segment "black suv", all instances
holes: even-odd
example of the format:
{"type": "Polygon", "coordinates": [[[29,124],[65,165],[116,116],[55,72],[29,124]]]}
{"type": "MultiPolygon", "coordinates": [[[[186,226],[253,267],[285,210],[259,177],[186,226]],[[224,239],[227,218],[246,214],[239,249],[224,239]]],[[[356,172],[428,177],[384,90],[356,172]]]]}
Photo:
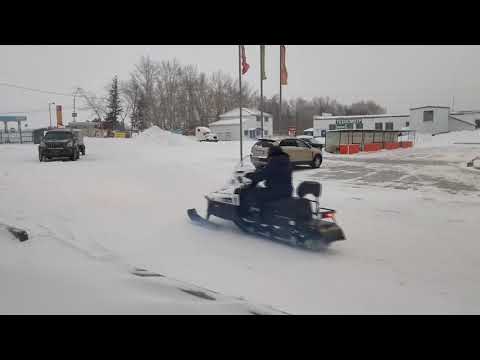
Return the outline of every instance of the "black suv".
{"type": "Polygon", "coordinates": [[[80,150],[78,140],[71,129],[55,129],[47,131],[39,145],[39,159],[41,162],[47,159],[58,158],[70,158],[73,162],[79,158],[80,150]]]}

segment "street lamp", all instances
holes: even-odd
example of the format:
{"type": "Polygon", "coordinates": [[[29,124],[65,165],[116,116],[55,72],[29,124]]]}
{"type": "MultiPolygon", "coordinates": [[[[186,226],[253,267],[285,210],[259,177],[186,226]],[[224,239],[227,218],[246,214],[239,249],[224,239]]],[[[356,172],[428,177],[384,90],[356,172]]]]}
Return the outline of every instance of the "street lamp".
{"type": "Polygon", "coordinates": [[[77,113],[76,112],[76,105],[75,107],[76,101],[76,97],[79,91],[81,91],[81,88],[77,88],[73,96],[73,109],[72,118],[73,122],[76,122],[77,113]]]}
{"type": "Polygon", "coordinates": [[[55,105],[55,102],[49,102],[49,112],[50,124],[50,128],[52,128],[52,124],[51,111],[51,105],[55,105]]]}

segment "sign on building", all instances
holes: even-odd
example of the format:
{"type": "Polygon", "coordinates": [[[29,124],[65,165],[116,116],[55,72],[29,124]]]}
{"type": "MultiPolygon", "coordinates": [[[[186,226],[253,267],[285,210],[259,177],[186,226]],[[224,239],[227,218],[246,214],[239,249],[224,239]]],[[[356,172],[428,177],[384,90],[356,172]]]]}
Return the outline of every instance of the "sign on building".
{"type": "Polygon", "coordinates": [[[288,130],[288,136],[296,136],[296,127],[289,127],[288,130]]]}
{"type": "Polygon", "coordinates": [[[342,130],[345,129],[353,129],[355,124],[357,129],[359,128],[363,128],[363,124],[361,119],[340,119],[336,120],[336,129],[342,130]]]}
{"type": "Polygon", "coordinates": [[[62,107],[61,105],[57,105],[56,107],[57,117],[57,127],[63,127],[62,109],[62,107]]]}

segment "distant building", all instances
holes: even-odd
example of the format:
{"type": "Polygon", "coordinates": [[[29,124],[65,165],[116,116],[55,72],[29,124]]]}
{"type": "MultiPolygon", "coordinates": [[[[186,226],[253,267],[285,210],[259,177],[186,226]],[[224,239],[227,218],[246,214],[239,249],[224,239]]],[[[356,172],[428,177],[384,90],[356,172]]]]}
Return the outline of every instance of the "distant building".
{"type": "Polygon", "coordinates": [[[68,128],[81,130],[83,136],[89,137],[93,137],[98,136],[99,129],[98,128],[99,122],[96,122],[86,121],[84,122],[70,122],[66,127],[68,128]]]}
{"type": "Polygon", "coordinates": [[[313,120],[314,125],[313,130],[314,136],[325,136],[326,132],[330,130],[354,129],[375,130],[414,130],[419,133],[426,133],[435,134],[453,131],[466,130],[473,130],[480,127],[480,111],[459,111],[451,112],[450,107],[438,106],[422,106],[424,107],[411,108],[408,114],[355,115],[353,116],[333,116],[329,115],[315,116],[313,120]]]}
{"type": "MultiPolygon", "coordinates": [[[[243,137],[248,138],[255,139],[263,137],[268,137],[273,135],[273,118],[271,114],[263,112],[263,126],[264,132],[261,131],[261,114],[259,110],[254,109],[242,108],[242,119],[243,137]]],[[[237,108],[219,116],[220,120],[213,122],[208,125],[212,132],[216,133],[220,141],[221,140],[240,140],[240,109],[237,108]]]]}

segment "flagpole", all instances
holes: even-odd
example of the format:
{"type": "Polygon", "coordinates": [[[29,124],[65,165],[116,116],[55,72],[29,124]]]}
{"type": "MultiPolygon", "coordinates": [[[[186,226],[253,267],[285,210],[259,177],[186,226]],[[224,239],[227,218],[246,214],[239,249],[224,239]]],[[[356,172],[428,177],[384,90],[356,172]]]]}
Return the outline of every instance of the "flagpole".
{"type": "Polygon", "coordinates": [[[265,54],[265,50],[264,46],[260,45],[260,63],[261,61],[260,68],[260,81],[261,79],[260,86],[260,93],[261,99],[260,103],[261,109],[261,136],[263,139],[264,135],[264,131],[263,112],[263,77],[265,69],[264,68],[265,54]]]}
{"type": "Polygon", "coordinates": [[[242,76],[241,57],[241,45],[238,46],[239,54],[239,91],[240,119],[240,161],[242,167],[243,165],[243,133],[242,112],[242,88],[241,81],[242,76]]]}
{"type": "Polygon", "coordinates": [[[279,65],[280,63],[279,72],[279,87],[280,97],[279,102],[280,102],[279,121],[279,129],[281,129],[282,123],[281,124],[282,114],[282,79],[281,81],[282,73],[282,67],[281,44],[280,46],[280,53],[279,60],[280,58],[279,65]]]}

